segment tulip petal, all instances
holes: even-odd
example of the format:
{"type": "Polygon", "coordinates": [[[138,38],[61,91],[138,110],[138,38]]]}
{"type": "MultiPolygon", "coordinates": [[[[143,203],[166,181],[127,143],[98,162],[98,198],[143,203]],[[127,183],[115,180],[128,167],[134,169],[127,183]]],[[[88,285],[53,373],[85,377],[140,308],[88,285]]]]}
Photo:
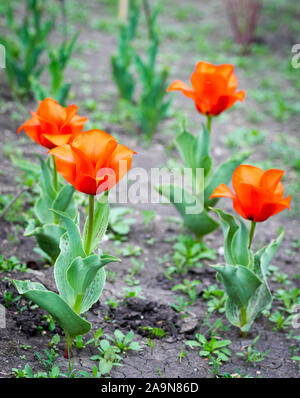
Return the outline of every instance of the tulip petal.
{"type": "Polygon", "coordinates": [[[262,222],[266,220],[270,217],[277,214],[287,208],[290,209],[290,205],[291,197],[289,196],[284,199],[278,202],[266,203],[263,205],[260,212],[256,217],[254,221],[258,222],[262,222]]]}
{"type": "Polygon", "coordinates": [[[41,134],[41,130],[40,126],[39,121],[36,117],[31,117],[33,118],[29,119],[22,124],[17,131],[19,135],[23,128],[25,132],[29,137],[40,145],[41,145],[40,134],[41,134]]]}
{"type": "Polygon", "coordinates": [[[260,214],[261,209],[264,204],[266,199],[269,199],[269,196],[266,197],[266,191],[259,187],[243,182],[241,182],[236,190],[236,194],[239,202],[243,211],[246,215],[248,220],[255,220],[258,214],[260,214]]]}
{"type": "Polygon", "coordinates": [[[225,64],[217,66],[207,62],[199,61],[191,78],[192,89],[180,80],[176,80],[166,91],[179,90],[188,97],[194,99],[197,110],[204,115],[216,116],[232,106],[237,100],[242,101],[245,97],[245,91],[241,90],[235,93],[238,85],[237,77],[233,73],[235,68],[230,64],[225,64]]]}
{"type": "Polygon", "coordinates": [[[283,170],[274,169],[270,169],[266,171],[261,178],[260,185],[265,188],[273,192],[274,192],[283,176],[284,172],[283,170]]]}
{"type": "Polygon", "coordinates": [[[231,189],[224,184],[221,184],[215,189],[213,193],[210,197],[209,199],[215,198],[226,197],[232,199],[233,203],[233,207],[238,214],[247,219],[247,217],[245,213],[242,208],[241,204],[238,199],[236,195],[231,191],[231,189]]]}
{"type": "Polygon", "coordinates": [[[224,184],[221,184],[217,187],[216,187],[209,199],[215,198],[226,197],[232,199],[236,199],[236,195],[232,192],[230,188],[224,184]]]}
{"type": "Polygon", "coordinates": [[[73,184],[75,189],[80,192],[90,195],[96,195],[97,189],[97,184],[96,179],[91,176],[83,174],[85,173],[78,172],[77,171],[76,176],[74,184],[73,184]]]}
{"type": "Polygon", "coordinates": [[[62,127],[61,128],[61,134],[70,134],[74,136],[74,137],[83,131],[84,125],[87,121],[87,117],[83,117],[76,114],[79,108],[75,105],[68,105],[66,109],[66,115],[67,113],[66,119],[62,127]]]}
{"type": "Polygon", "coordinates": [[[229,77],[227,84],[227,88],[231,94],[235,94],[234,93],[236,90],[238,86],[238,81],[237,77],[233,74],[229,77]]]}
{"type": "Polygon", "coordinates": [[[56,135],[54,134],[59,134],[60,128],[58,124],[56,124],[56,122],[50,119],[47,120],[47,119],[37,114],[38,113],[31,112],[33,116],[37,118],[38,119],[41,130],[41,134],[43,135],[44,133],[51,134],[56,135]]]}
{"type": "Polygon", "coordinates": [[[179,80],[176,80],[169,86],[167,90],[168,92],[173,91],[182,91],[183,94],[189,98],[194,99],[195,99],[195,94],[194,90],[189,87],[188,85],[183,82],[179,80]]]}
{"type": "Polygon", "coordinates": [[[102,168],[98,170],[96,179],[97,183],[97,190],[96,194],[98,195],[106,191],[111,189],[116,185],[118,181],[117,176],[115,172],[112,168],[102,168]]]}
{"type": "Polygon", "coordinates": [[[60,128],[63,124],[66,118],[66,109],[59,104],[58,102],[51,98],[47,98],[41,102],[40,103],[36,113],[38,117],[46,121],[50,121],[55,124],[60,128]]]}
{"type": "Polygon", "coordinates": [[[68,105],[66,108],[66,118],[64,124],[65,124],[69,123],[74,116],[75,116],[78,111],[78,106],[74,105],[68,105]]]}
{"type": "MultiPolygon", "coordinates": [[[[284,208],[288,208],[286,209],[290,210],[291,196],[289,196],[281,200],[277,203],[278,205],[278,206],[282,206],[283,207],[282,211],[284,208]]],[[[281,211],[280,209],[279,211],[279,207],[278,208],[278,212],[276,208],[275,212],[271,215],[274,215],[281,211]]]]}
{"type": "Polygon", "coordinates": [[[72,154],[76,164],[76,169],[77,173],[81,172],[80,173],[95,179],[96,175],[96,172],[94,167],[92,161],[88,155],[83,151],[74,146],[73,147],[73,142],[70,146],[71,148],[72,154]]]}
{"type": "MultiPolygon", "coordinates": [[[[72,142],[72,147],[78,149],[82,153],[84,153],[89,161],[93,166],[95,170],[100,168],[106,165],[111,154],[117,146],[118,144],[114,137],[104,131],[94,129],[96,130],[90,130],[76,136],[72,142]]],[[[87,171],[86,174],[90,174],[87,171]]]]}
{"type": "Polygon", "coordinates": [[[55,135],[45,134],[42,136],[47,139],[54,147],[59,146],[65,145],[69,143],[70,139],[73,136],[70,134],[59,134],[55,135]]]}
{"type": "MultiPolygon", "coordinates": [[[[265,221],[274,214],[275,214],[276,209],[278,209],[278,205],[275,203],[265,203],[262,207],[259,213],[257,214],[253,220],[253,221],[257,222],[261,222],[265,221]]],[[[278,212],[284,209],[282,207],[278,212]]]]}
{"type": "Polygon", "coordinates": [[[217,65],[216,71],[219,75],[220,74],[227,80],[231,79],[232,73],[233,75],[234,67],[232,64],[223,64],[218,66],[217,65]]]}
{"type": "Polygon", "coordinates": [[[236,197],[233,201],[233,207],[236,212],[243,217],[243,218],[248,219],[247,215],[244,211],[240,202],[236,197]]]}
{"type": "Polygon", "coordinates": [[[114,170],[116,177],[116,182],[118,182],[128,171],[131,167],[132,160],[133,154],[136,154],[136,152],[130,149],[123,145],[119,144],[111,155],[111,157],[108,163],[109,167],[110,167],[114,170]]]}
{"type": "Polygon", "coordinates": [[[196,72],[200,74],[204,73],[207,74],[212,74],[216,73],[217,69],[217,66],[213,64],[207,62],[201,61],[197,64],[195,71],[196,72]]]}
{"type": "Polygon", "coordinates": [[[249,185],[252,185],[258,187],[260,186],[260,182],[261,178],[264,173],[264,172],[261,168],[250,165],[240,165],[234,172],[233,174],[232,181],[234,191],[236,192],[238,196],[239,186],[241,182],[245,182],[249,185]]]}
{"type": "Polygon", "coordinates": [[[242,90],[232,95],[228,95],[220,96],[216,105],[213,106],[210,113],[213,115],[217,116],[217,115],[233,106],[236,102],[238,100],[242,102],[244,100],[245,96],[245,91],[242,90]]]}
{"type": "Polygon", "coordinates": [[[49,151],[49,153],[55,157],[55,161],[57,169],[57,170],[70,184],[74,185],[76,170],[76,165],[72,152],[70,145],[62,145],[64,146],[59,146],[54,148],[49,151]]]}
{"type": "Polygon", "coordinates": [[[239,90],[241,91],[236,92],[234,95],[237,101],[238,100],[242,102],[244,99],[246,95],[246,92],[243,90],[239,90]]]}
{"type": "Polygon", "coordinates": [[[235,94],[235,90],[237,89],[238,81],[236,77],[233,73],[235,68],[230,64],[225,64],[217,66],[207,62],[199,61],[191,78],[192,89],[186,84],[179,80],[174,81],[168,89],[167,91],[179,90],[188,97],[193,99],[197,110],[204,115],[216,116],[232,106],[238,100],[242,102],[245,96],[245,91],[241,90],[235,94]]]}
{"type": "Polygon", "coordinates": [[[229,96],[222,96],[220,97],[219,97],[216,104],[212,106],[209,113],[212,115],[216,116],[223,112],[223,111],[227,109],[232,105],[233,105],[232,100],[233,99],[229,96]]]}
{"type": "Polygon", "coordinates": [[[118,144],[114,137],[100,130],[93,130],[79,134],[70,144],[59,146],[48,151],[54,156],[58,172],[79,191],[91,195],[95,195],[98,193],[112,188],[118,181],[130,168],[132,156],[135,152],[122,145],[118,144]],[[126,161],[126,164],[119,171],[119,167],[122,160],[126,161]]]}

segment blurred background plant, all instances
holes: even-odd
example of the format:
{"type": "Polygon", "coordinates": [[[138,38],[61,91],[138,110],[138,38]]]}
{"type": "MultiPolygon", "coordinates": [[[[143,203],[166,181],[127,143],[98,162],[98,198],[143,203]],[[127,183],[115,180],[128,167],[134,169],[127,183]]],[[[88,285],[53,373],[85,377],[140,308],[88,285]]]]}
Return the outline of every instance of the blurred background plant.
{"type": "Polygon", "coordinates": [[[34,95],[36,101],[41,101],[48,97],[55,98],[61,105],[66,106],[66,102],[71,86],[70,82],[64,83],[64,73],[68,63],[71,57],[78,35],[79,34],[75,34],[70,41],[64,40],[61,44],[58,49],[50,48],[48,50],[49,63],[47,67],[50,77],[50,84],[49,88],[45,87],[40,83],[39,79],[31,78],[32,87],[34,95]]]}
{"type": "Polygon", "coordinates": [[[124,23],[124,20],[119,27],[119,32],[117,52],[111,57],[112,75],[115,83],[118,89],[120,98],[133,102],[133,97],[135,86],[135,80],[133,74],[134,51],[132,41],[136,36],[140,13],[140,8],[137,0],[132,0],[130,3],[128,21],[124,23]]]}
{"type": "Polygon", "coordinates": [[[129,2],[128,20],[122,21],[120,25],[119,32],[118,48],[116,54],[112,56],[111,62],[112,66],[112,75],[118,89],[120,98],[128,101],[128,105],[135,108],[135,119],[145,136],[146,144],[150,143],[153,135],[156,131],[161,120],[167,116],[170,100],[165,100],[167,85],[167,81],[169,74],[168,68],[159,66],[158,62],[158,58],[160,39],[158,20],[160,9],[157,4],[151,8],[147,0],[133,0],[129,2]],[[148,45],[144,55],[142,56],[138,53],[134,45],[134,40],[137,36],[137,31],[142,7],[145,15],[148,35],[148,45]]]}
{"type": "Polygon", "coordinates": [[[167,81],[169,75],[169,71],[167,67],[160,68],[157,61],[160,42],[160,39],[157,20],[159,15],[159,7],[157,6],[151,11],[147,0],[143,1],[147,22],[148,30],[149,46],[147,50],[147,55],[145,60],[137,54],[135,60],[138,73],[140,78],[140,82],[142,87],[137,106],[137,119],[142,130],[146,135],[145,137],[148,144],[151,142],[153,134],[157,131],[159,122],[166,117],[171,101],[170,99],[165,100],[166,92],[168,86],[167,81]]]}
{"type": "Polygon", "coordinates": [[[9,33],[6,38],[0,38],[0,43],[6,47],[6,70],[8,82],[14,93],[21,96],[31,94],[31,76],[39,77],[43,71],[43,67],[41,63],[41,56],[47,46],[45,44],[54,25],[54,21],[53,16],[47,19],[44,14],[44,10],[45,0],[26,0],[25,7],[25,13],[20,21],[17,20],[16,14],[15,3],[11,2],[6,2],[4,9],[7,29],[9,33]]]}
{"type": "MultiPolygon", "coordinates": [[[[50,35],[54,31],[56,15],[47,8],[46,0],[27,0],[24,2],[6,1],[3,7],[3,12],[5,17],[7,32],[6,36],[0,38],[0,44],[4,45],[6,52],[6,70],[7,80],[13,95],[20,97],[29,97],[33,96],[37,100],[42,100],[48,96],[55,98],[62,104],[66,101],[71,85],[70,83],[64,83],[64,71],[69,61],[78,35],[74,35],[69,42],[66,33],[66,26],[64,37],[62,42],[57,49],[50,45],[50,35]],[[49,88],[47,89],[40,83],[42,74],[45,71],[49,72],[50,80],[49,88]],[[48,60],[42,59],[46,50],[48,54],[48,60]],[[18,18],[21,13],[22,17],[18,18]]],[[[65,25],[66,21],[64,7],[64,1],[59,0],[61,12],[65,25]]]]}
{"type": "Polygon", "coordinates": [[[229,21],[231,26],[236,43],[240,45],[244,54],[250,50],[250,45],[254,42],[256,30],[261,12],[262,8],[262,0],[223,0],[225,4],[229,21]]]}

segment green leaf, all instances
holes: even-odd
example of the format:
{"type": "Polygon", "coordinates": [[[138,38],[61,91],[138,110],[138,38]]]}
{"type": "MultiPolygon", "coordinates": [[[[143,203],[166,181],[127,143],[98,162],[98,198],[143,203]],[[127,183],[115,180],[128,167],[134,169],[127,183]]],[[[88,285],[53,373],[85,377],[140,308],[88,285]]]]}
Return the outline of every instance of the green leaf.
{"type": "Polygon", "coordinates": [[[198,236],[202,236],[210,233],[215,230],[219,226],[218,222],[209,216],[206,210],[204,210],[202,205],[197,198],[187,191],[178,186],[172,185],[160,185],[157,189],[161,195],[165,196],[175,207],[181,215],[183,219],[185,226],[194,233],[198,236]],[[190,207],[194,207],[194,211],[199,211],[195,214],[187,214],[188,208],[192,208],[190,207]],[[187,202],[181,201],[178,204],[176,201],[178,198],[187,199],[187,202]]]}
{"type": "MultiPolygon", "coordinates": [[[[121,221],[119,221],[110,226],[112,230],[116,233],[120,235],[127,235],[130,231],[130,221],[129,223],[121,221]]],[[[132,223],[136,222],[134,221],[134,219],[132,223]]]]}
{"type": "Polygon", "coordinates": [[[99,362],[99,370],[102,375],[108,374],[111,370],[113,365],[113,362],[104,358],[101,358],[99,362]]]}
{"type": "Polygon", "coordinates": [[[39,221],[43,224],[53,224],[54,222],[54,215],[48,210],[52,207],[53,199],[49,197],[46,193],[41,192],[41,195],[37,201],[34,207],[34,210],[37,217],[39,221]]]}
{"type": "Polygon", "coordinates": [[[90,285],[85,292],[83,299],[80,306],[80,313],[86,312],[90,309],[92,305],[98,301],[103,289],[105,283],[106,275],[104,267],[103,267],[101,268],[100,268],[95,277],[93,281],[90,285]]]}
{"type": "Polygon", "coordinates": [[[231,300],[240,308],[245,307],[248,305],[249,300],[253,295],[262,282],[252,271],[245,267],[241,265],[234,266],[227,264],[225,265],[218,265],[212,266],[219,274],[224,285],[226,292],[231,300]]]}
{"type": "MultiPolygon", "coordinates": [[[[108,226],[109,218],[109,211],[108,192],[103,195],[97,200],[95,204],[94,219],[94,224],[92,240],[91,247],[91,251],[94,251],[101,242],[106,231],[108,226]]],[[[84,242],[86,241],[88,233],[88,219],[87,219],[84,227],[83,238],[84,242]]]]}
{"type": "Polygon", "coordinates": [[[66,211],[70,205],[75,190],[72,185],[68,184],[69,185],[64,185],[59,192],[53,203],[52,208],[59,211],[66,212],[66,211]]]}
{"type": "Polygon", "coordinates": [[[272,303],[272,295],[268,286],[267,283],[263,283],[256,291],[252,297],[250,298],[247,309],[247,323],[246,330],[250,330],[249,329],[251,325],[258,315],[272,303]]]}
{"type": "MultiPolygon", "coordinates": [[[[26,236],[34,235],[39,246],[52,260],[54,263],[60,252],[59,243],[61,237],[65,231],[65,228],[56,224],[55,221],[57,222],[52,211],[49,210],[53,207],[56,210],[66,211],[68,215],[74,216],[75,205],[73,198],[74,188],[70,185],[63,185],[56,197],[56,194],[54,200],[48,195],[46,191],[42,190],[41,195],[36,204],[35,209],[36,214],[39,220],[43,225],[40,227],[26,232],[26,236]]],[[[47,171],[48,166],[44,164],[47,171]]]]}
{"type": "Polygon", "coordinates": [[[209,198],[213,192],[216,187],[223,183],[228,184],[232,177],[234,170],[249,157],[252,151],[247,151],[249,152],[244,152],[234,156],[229,159],[217,167],[209,179],[206,184],[204,198],[204,202],[206,207],[214,207],[217,202],[220,198],[214,198],[209,201],[209,198]]]}
{"type": "Polygon", "coordinates": [[[229,345],[230,343],[231,345],[231,341],[229,340],[223,340],[219,341],[214,341],[213,346],[215,348],[221,348],[229,345]]]}
{"type": "Polygon", "coordinates": [[[88,333],[91,328],[91,324],[83,319],[75,313],[65,301],[59,296],[57,294],[46,289],[42,284],[34,282],[13,280],[13,283],[19,293],[23,295],[51,314],[56,320],[65,332],[69,334],[72,337],[88,333]]]}
{"type": "Polygon", "coordinates": [[[255,273],[258,273],[262,278],[266,280],[266,274],[268,271],[269,266],[280,245],[282,241],[284,236],[284,232],[282,231],[277,238],[271,241],[269,245],[266,246],[260,250],[254,255],[255,273]]]}
{"type": "Polygon", "coordinates": [[[47,164],[39,155],[40,164],[41,168],[40,183],[42,191],[46,194],[49,199],[49,200],[53,201],[56,197],[56,193],[52,184],[52,179],[53,181],[52,175],[52,171],[49,165],[49,161],[47,164]]]}
{"type": "Polygon", "coordinates": [[[54,262],[60,253],[60,249],[59,245],[61,236],[65,233],[65,229],[59,225],[51,224],[46,224],[46,225],[34,229],[30,231],[26,231],[26,235],[25,233],[24,236],[34,236],[39,246],[52,260],[54,262]]]}
{"type": "Polygon", "coordinates": [[[249,265],[250,261],[250,256],[248,248],[249,242],[249,233],[247,228],[245,224],[240,219],[240,225],[238,229],[235,233],[232,239],[232,242],[231,247],[234,264],[238,264],[243,265],[247,267],[249,265]]]}
{"type": "Polygon", "coordinates": [[[175,142],[178,150],[185,165],[189,167],[194,169],[195,167],[195,160],[193,152],[192,154],[192,149],[195,145],[196,141],[195,137],[184,129],[182,133],[179,134],[176,138],[175,142]]]}
{"type": "Polygon", "coordinates": [[[54,268],[54,274],[57,288],[62,298],[73,308],[76,298],[76,294],[74,290],[70,285],[67,280],[67,270],[72,262],[76,257],[86,257],[83,247],[80,234],[79,228],[69,216],[65,213],[58,211],[52,210],[61,217],[66,227],[67,231],[61,238],[60,243],[60,248],[61,252],[56,261],[54,268]]]}
{"type": "Polygon", "coordinates": [[[66,106],[66,102],[72,85],[71,83],[66,83],[61,87],[60,87],[57,93],[57,97],[56,95],[57,100],[62,106],[66,106]]]}
{"type": "Polygon", "coordinates": [[[61,217],[62,220],[65,225],[69,237],[70,247],[71,252],[72,250],[73,258],[74,258],[78,256],[86,257],[83,247],[79,227],[69,216],[69,215],[59,210],[49,209],[61,217]]]}
{"type": "Polygon", "coordinates": [[[141,347],[139,343],[137,342],[132,342],[131,344],[130,342],[129,349],[137,351],[141,350],[141,347]]]}
{"type": "Polygon", "coordinates": [[[85,258],[79,257],[75,258],[71,264],[67,271],[67,279],[69,283],[76,293],[83,295],[86,290],[93,280],[96,274],[102,265],[100,260],[97,255],[92,255],[85,258]]]}
{"type": "Polygon", "coordinates": [[[266,283],[262,283],[257,289],[249,300],[246,311],[247,313],[247,324],[241,327],[241,309],[229,296],[226,303],[226,314],[229,321],[234,325],[240,328],[244,331],[248,331],[258,315],[272,303],[272,296],[268,287],[266,283]]]}
{"type": "Polygon", "coordinates": [[[40,196],[35,206],[35,212],[38,218],[42,224],[51,224],[55,223],[55,218],[53,213],[49,209],[54,208],[52,209],[63,211],[74,217],[75,209],[75,205],[72,198],[74,192],[74,188],[70,184],[66,185],[61,185],[61,189],[58,193],[54,190],[53,185],[53,178],[52,169],[50,168],[49,161],[46,164],[43,159],[39,156],[41,165],[40,184],[40,196]]]}
{"type": "Polygon", "coordinates": [[[220,209],[211,208],[212,211],[216,213],[219,217],[221,221],[224,238],[224,254],[225,260],[227,264],[236,264],[234,254],[233,256],[232,249],[232,240],[239,228],[238,224],[236,222],[234,217],[220,209]]]}
{"type": "Polygon", "coordinates": [[[76,292],[78,294],[84,295],[84,294],[87,289],[91,284],[100,268],[104,267],[108,263],[115,261],[121,261],[117,258],[112,256],[107,256],[100,257],[97,255],[91,255],[85,258],[78,257],[74,259],[67,271],[67,279],[71,286],[76,292]]]}
{"type": "Polygon", "coordinates": [[[184,343],[187,345],[191,347],[201,347],[201,344],[198,342],[194,340],[188,340],[184,343]]]}
{"type": "Polygon", "coordinates": [[[126,345],[132,341],[134,337],[134,333],[135,332],[131,331],[127,333],[124,339],[123,343],[126,345]]]}
{"type": "Polygon", "coordinates": [[[114,334],[117,340],[121,342],[123,341],[123,339],[125,336],[122,331],[121,331],[117,329],[117,330],[114,331],[114,334]]]}
{"type": "Polygon", "coordinates": [[[244,331],[249,330],[256,317],[266,308],[272,303],[272,297],[267,284],[260,279],[249,269],[241,265],[236,266],[228,265],[224,266],[212,266],[220,275],[222,281],[225,287],[226,292],[228,296],[226,303],[226,314],[229,321],[234,325],[241,328],[244,331]],[[247,323],[242,326],[241,311],[242,307],[246,308],[247,318],[247,323]]]}
{"type": "MultiPolygon", "coordinates": [[[[265,309],[271,305],[272,301],[272,295],[269,288],[266,275],[268,270],[269,265],[273,257],[277,251],[282,241],[284,234],[282,231],[279,236],[268,245],[259,251],[254,255],[254,265],[253,270],[258,277],[263,281],[262,285],[257,289],[250,299],[247,308],[247,325],[242,329],[246,331],[249,330],[251,325],[259,314],[265,309]]],[[[239,322],[239,310],[234,303],[228,301],[228,307],[231,314],[231,322],[235,324],[239,322]]]]}
{"type": "MultiPolygon", "coordinates": [[[[254,255],[254,260],[250,260],[251,265],[253,261],[253,269],[246,268],[241,265],[234,267],[226,264],[225,268],[218,266],[213,267],[221,274],[221,278],[224,284],[228,297],[226,304],[226,315],[231,323],[245,331],[249,330],[253,322],[262,311],[272,304],[272,296],[268,286],[266,276],[269,265],[283,238],[283,231],[277,238],[254,255]],[[241,327],[241,306],[246,307],[247,317],[247,324],[241,327]],[[237,267],[244,272],[237,277],[228,272],[237,267]],[[241,299],[241,290],[244,290],[244,300],[241,299]],[[255,288],[260,280],[260,285],[255,288]],[[244,279],[245,284],[242,283],[244,279]],[[231,269],[227,267],[232,267],[231,269]]],[[[253,256],[250,250],[249,255],[253,256]]],[[[239,243],[237,238],[236,244],[239,243]]]]}
{"type": "Polygon", "coordinates": [[[195,162],[195,167],[198,168],[203,168],[204,170],[204,176],[207,176],[212,166],[212,160],[210,156],[210,134],[206,126],[202,122],[202,132],[200,132],[196,138],[193,146],[193,150],[195,162]]]}
{"type": "Polygon", "coordinates": [[[32,174],[36,179],[37,181],[40,177],[40,169],[36,166],[38,165],[24,158],[18,158],[12,155],[11,154],[10,158],[15,165],[20,169],[28,173],[28,174],[32,174]]]}

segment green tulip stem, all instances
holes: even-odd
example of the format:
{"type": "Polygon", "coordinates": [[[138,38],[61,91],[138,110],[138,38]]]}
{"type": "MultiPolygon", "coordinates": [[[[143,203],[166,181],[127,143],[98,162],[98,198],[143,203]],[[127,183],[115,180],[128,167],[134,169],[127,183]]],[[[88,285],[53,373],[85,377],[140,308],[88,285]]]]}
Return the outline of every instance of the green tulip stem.
{"type": "Polygon", "coordinates": [[[73,338],[66,332],[65,333],[66,339],[66,343],[65,347],[64,356],[65,359],[70,359],[71,355],[71,350],[73,342],[73,338]]]}
{"type": "Polygon", "coordinates": [[[85,252],[88,257],[90,254],[92,240],[94,223],[94,195],[89,195],[89,206],[88,225],[88,231],[86,240],[85,245],[85,252]]]}
{"type": "Polygon", "coordinates": [[[196,236],[196,241],[200,243],[204,242],[203,241],[203,235],[199,235],[201,234],[197,235],[196,236]]]}
{"type": "MultiPolygon", "coordinates": [[[[55,158],[52,154],[53,171],[53,183],[54,189],[57,194],[58,191],[58,175],[55,160],[55,158]]],[[[59,216],[56,214],[54,214],[54,223],[58,225],[59,223],[59,216]]]]}
{"type": "Polygon", "coordinates": [[[55,158],[52,154],[53,168],[53,182],[54,188],[57,193],[58,190],[58,176],[55,160],[55,158]]]}
{"type": "Polygon", "coordinates": [[[212,117],[213,116],[208,115],[207,116],[207,129],[209,132],[210,134],[211,132],[212,117]]]}
{"type": "MultiPolygon", "coordinates": [[[[241,310],[241,327],[245,326],[247,323],[247,307],[242,307],[241,310]]],[[[246,337],[246,332],[242,331],[242,337],[246,337]]]]}
{"type": "Polygon", "coordinates": [[[252,221],[251,222],[251,226],[249,236],[249,243],[248,250],[250,250],[252,243],[255,230],[256,226],[256,222],[252,221]]]}

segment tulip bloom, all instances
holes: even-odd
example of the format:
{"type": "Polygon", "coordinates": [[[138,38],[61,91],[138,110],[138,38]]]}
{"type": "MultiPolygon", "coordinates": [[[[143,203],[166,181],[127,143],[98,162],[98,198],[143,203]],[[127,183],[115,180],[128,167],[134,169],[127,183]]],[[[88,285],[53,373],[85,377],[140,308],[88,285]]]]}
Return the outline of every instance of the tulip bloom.
{"type": "Polygon", "coordinates": [[[291,196],[283,198],[284,190],[282,183],[280,181],[284,173],[284,170],[270,169],[264,172],[261,168],[248,165],[240,165],[235,171],[233,175],[232,182],[235,193],[224,184],[219,185],[214,191],[210,198],[215,198],[226,197],[232,199],[234,210],[245,219],[255,222],[262,222],[266,220],[270,217],[280,212],[286,208],[290,209],[291,196]]]}
{"type": "Polygon", "coordinates": [[[76,136],[71,143],[54,148],[48,152],[54,156],[57,170],[76,190],[91,195],[95,195],[106,191],[112,188],[128,171],[131,167],[132,157],[135,152],[123,145],[117,143],[116,139],[112,136],[105,132],[100,130],[90,130],[76,136]]]}
{"type": "Polygon", "coordinates": [[[216,116],[232,106],[238,100],[243,101],[245,97],[245,91],[243,90],[237,91],[238,81],[236,77],[233,73],[234,69],[233,65],[227,64],[217,66],[210,63],[200,61],[197,65],[195,72],[192,74],[191,79],[192,88],[191,88],[183,82],[179,80],[174,81],[170,86],[167,91],[180,91],[189,98],[193,99],[197,110],[201,113],[209,117],[216,116]]]}
{"type": "Polygon", "coordinates": [[[23,123],[18,130],[18,134],[24,129],[27,135],[39,144],[49,149],[69,143],[74,137],[83,131],[84,126],[87,121],[87,117],[82,117],[76,114],[79,108],[75,105],[69,105],[65,108],[56,101],[50,98],[47,98],[41,102],[36,112],[31,111],[32,118],[23,123]]]}

